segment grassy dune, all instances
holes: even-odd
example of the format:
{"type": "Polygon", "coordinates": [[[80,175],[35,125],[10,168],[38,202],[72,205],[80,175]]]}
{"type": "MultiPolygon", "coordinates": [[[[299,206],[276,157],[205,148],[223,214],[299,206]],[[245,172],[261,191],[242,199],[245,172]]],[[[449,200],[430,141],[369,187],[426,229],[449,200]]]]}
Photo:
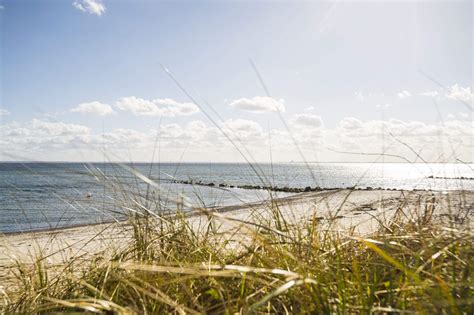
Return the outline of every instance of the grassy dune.
{"type": "Polygon", "coordinates": [[[17,261],[11,271],[16,289],[3,293],[2,313],[71,312],[142,314],[176,313],[183,314],[223,314],[248,313],[277,314],[318,313],[322,314],[381,313],[472,314],[474,310],[472,269],[474,253],[472,232],[470,226],[469,204],[453,205],[440,221],[433,203],[424,201],[414,205],[401,202],[392,218],[380,222],[376,231],[361,238],[350,229],[343,231],[334,228],[335,218],[322,221],[316,214],[304,220],[292,221],[282,214],[277,203],[267,208],[266,216],[256,215],[247,220],[229,219],[227,215],[201,210],[207,222],[196,228],[183,213],[175,216],[158,217],[137,206],[135,214],[129,217],[130,237],[106,255],[102,251],[85,259],[72,258],[61,264],[50,264],[45,254],[34,257],[32,265],[17,261]],[[239,228],[225,233],[218,227],[222,220],[239,228]],[[416,214],[407,218],[408,211],[416,214]]]}

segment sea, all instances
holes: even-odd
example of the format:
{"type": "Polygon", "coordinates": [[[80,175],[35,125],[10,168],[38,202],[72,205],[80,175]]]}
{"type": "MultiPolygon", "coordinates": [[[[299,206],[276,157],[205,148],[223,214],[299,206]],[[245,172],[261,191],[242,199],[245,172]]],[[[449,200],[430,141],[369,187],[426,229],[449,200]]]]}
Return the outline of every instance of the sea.
{"type": "Polygon", "coordinates": [[[188,211],[196,207],[219,207],[263,200],[272,197],[287,197],[291,192],[272,192],[262,189],[244,189],[237,186],[303,188],[307,187],[332,188],[371,188],[444,191],[455,190],[474,190],[474,164],[458,163],[451,164],[403,163],[287,163],[261,164],[219,163],[38,163],[5,162],[0,164],[0,233],[10,233],[59,228],[120,220],[131,214],[149,213],[188,211]]]}

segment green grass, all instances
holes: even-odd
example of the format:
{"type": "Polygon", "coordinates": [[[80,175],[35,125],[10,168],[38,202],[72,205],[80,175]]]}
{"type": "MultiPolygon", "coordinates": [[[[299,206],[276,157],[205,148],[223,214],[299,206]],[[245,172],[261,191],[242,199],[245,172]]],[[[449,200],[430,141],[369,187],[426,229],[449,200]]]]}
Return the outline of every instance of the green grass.
{"type": "Polygon", "coordinates": [[[276,208],[272,208],[271,220],[255,219],[242,224],[241,232],[231,235],[223,233],[213,225],[221,219],[209,215],[211,224],[199,228],[191,227],[187,218],[180,215],[159,220],[149,215],[134,216],[129,219],[133,230],[130,243],[110,256],[97,256],[87,261],[72,260],[61,266],[50,266],[40,256],[33,265],[19,264],[14,268],[18,289],[6,297],[3,309],[4,313],[70,312],[142,314],[187,313],[228,314],[243,313],[282,314],[317,313],[321,314],[380,313],[472,314],[474,310],[472,269],[474,253],[472,232],[465,226],[452,223],[447,226],[432,221],[430,215],[406,224],[386,223],[378,232],[366,239],[331,231],[317,220],[292,223],[285,220],[276,208]]]}

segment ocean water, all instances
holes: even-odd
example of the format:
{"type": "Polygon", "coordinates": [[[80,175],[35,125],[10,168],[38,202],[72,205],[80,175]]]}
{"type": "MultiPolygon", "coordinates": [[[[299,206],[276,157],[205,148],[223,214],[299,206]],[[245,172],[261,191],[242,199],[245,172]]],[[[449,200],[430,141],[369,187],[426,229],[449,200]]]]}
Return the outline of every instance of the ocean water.
{"type": "MultiPolygon", "coordinates": [[[[380,188],[438,190],[474,190],[474,164],[415,164],[393,163],[378,164],[362,163],[259,164],[191,163],[129,164],[125,165],[105,163],[86,164],[78,163],[0,163],[0,231],[5,233],[54,228],[118,220],[123,218],[140,204],[154,212],[174,212],[179,205],[184,211],[196,206],[216,207],[260,200],[269,198],[269,194],[263,190],[250,190],[227,187],[242,185],[290,187],[303,188],[307,186],[326,188],[367,187],[380,188]],[[182,180],[206,183],[214,183],[216,187],[174,183],[182,180]],[[153,181],[149,185],[140,178],[141,173],[153,181]],[[219,184],[227,184],[225,188],[218,187],[219,184]]],[[[278,192],[275,196],[282,197],[289,194],[278,192]]]]}

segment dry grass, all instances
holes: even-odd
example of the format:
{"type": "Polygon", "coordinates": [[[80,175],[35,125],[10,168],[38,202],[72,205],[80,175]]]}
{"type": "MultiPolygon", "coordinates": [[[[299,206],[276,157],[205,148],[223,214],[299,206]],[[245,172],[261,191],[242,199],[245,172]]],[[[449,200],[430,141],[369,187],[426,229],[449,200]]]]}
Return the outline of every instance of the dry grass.
{"type": "Polygon", "coordinates": [[[433,220],[429,206],[418,205],[424,209],[418,219],[407,222],[385,222],[378,232],[368,238],[358,238],[347,233],[335,232],[316,219],[293,223],[286,221],[276,206],[270,209],[270,219],[255,218],[241,224],[240,234],[221,233],[215,224],[226,217],[209,214],[209,223],[197,229],[182,215],[160,219],[139,208],[129,220],[133,228],[131,242],[107,258],[99,257],[86,261],[72,260],[61,266],[49,266],[43,257],[37,257],[35,265],[26,265],[19,262],[14,270],[19,291],[4,296],[3,313],[73,312],[138,314],[187,313],[233,314],[238,313],[333,313],[337,314],[358,313],[419,313],[472,314],[474,310],[472,269],[474,253],[473,236],[468,223],[449,220],[442,224],[433,220]]]}

